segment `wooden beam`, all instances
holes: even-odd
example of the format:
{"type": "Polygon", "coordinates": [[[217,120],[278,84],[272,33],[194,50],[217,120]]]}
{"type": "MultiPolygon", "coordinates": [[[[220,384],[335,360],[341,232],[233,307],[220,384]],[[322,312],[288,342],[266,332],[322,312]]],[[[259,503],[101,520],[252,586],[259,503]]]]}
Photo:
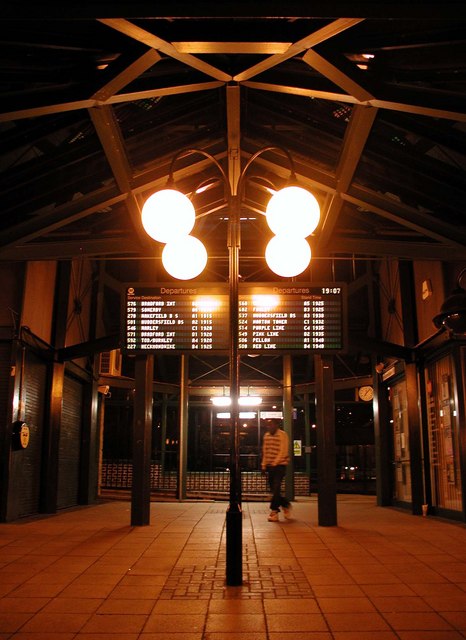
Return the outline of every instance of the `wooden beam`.
{"type": "Polygon", "coordinates": [[[93,94],[90,98],[100,101],[105,101],[141,75],[159,61],[161,57],[157,51],[150,49],[113,78],[93,94]]]}
{"type": "Polygon", "coordinates": [[[245,81],[269,69],[278,65],[287,60],[296,56],[302,52],[342,32],[364,20],[361,18],[340,18],[310,34],[304,38],[290,45],[286,52],[273,55],[233,77],[234,81],[241,82],[245,81]]]}
{"type": "Polygon", "coordinates": [[[71,223],[105,209],[125,200],[127,194],[116,194],[115,185],[100,188],[76,200],[71,201],[59,207],[53,208],[47,212],[43,212],[33,218],[2,231],[0,243],[0,254],[8,247],[35,239],[71,223]]]}
{"type": "Polygon", "coordinates": [[[120,128],[116,121],[111,107],[107,106],[94,108],[89,110],[89,114],[103,148],[116,182],[119,188],[122,193],[128,193],[131,188],[132,171],[127,156],[120,128]]]}
{"type": "Polygon", "coordinates": [[[351,193],[341,196],[347,201],[374,212],[403,226],[416,231],[439,242],[460,248],[466,246],[466,232],[454,225],[441,220],[438,214],[429,213],[395,200],[363,186],[352,184],[351,193]]]}
{"type": "Polygon", "coordinates": [[[324,76],[347,93],[354,96],[360,102],[365,102],[373,99],[373,95],[334,65],[313,50],[311,49],[306,52],[302,58],[304,62],[324,76]]]}
{"type": "Polygon", "coordinates": [[[141,256],[141,245],[134,239],[126,237],[118,238],[92,238],[69,241],[46,242],[27,244],[13,244],[5,248],[0,248],[0,261],[7,261],[61,260],[72,259],[78,256],[96,257],[113,256],[141,256]]]}
{"type": "Polygon", "coordinates": [[[149,239],[142,225],[141,218],[141,211],[135,196],[132,192],[131,188],[132,178],[132,172],[120,128],[114,116],[112,108],[107,106],[90,109],[90,116],[102,145],[116,182],[119,188],[122,192],[127,194],[126,203],[133,226],[143,246],[149,245],[149,239]]]}
{"type": "Polygon", "coordinates": [[[221,81],[228,82],[232,80],[231,76],[203,61],[189,54],[179,52],[172,44],[165,41],[153,34],[127,20],[115,18],[113,19],[99,19],[100,22],[121,33],[163,53],[209,76],[221,81]]]}
{"type": "Polygon", "coordinates": [[[165,87],[158,89],[153,89],[142,91],[138,91],[130,93],[120,93],[109,98],[106,102],[108,104],[116,104],[135,101],[161,97],[165,97],[174,95],[185,94],[193,92],[214,90],[224,86],[225,82],[215,81],[203,82],[193,84],[173,86],[174,87],[165,87]]]}
{"type": "Polygon", "coordinates": [[[240,124],[240,87],[237,85],[227,87],[227,125],[228,147],[228,174],[230,185],[232,195],[236,195],[237,191],[238,183],[241,173],[240,124]]]}
{"type": "Polygon", "coordinates": [[[466,122],[466,113],[432,107],[422,106],[400,102],[378,99],[374,99],[362,102],[358,100],[352,95],[342,94],[334,92],[328,92],[283,85],[276,85],[268,83],[247,81],[243,83],[247,87],[260,90],[301,96],[354,104],[360,104],[383,109],[399,111],[438,118],[443,118],[457,121],[466,122]]]}
{"type": "Polygon", "coordinates": [[[465,250],[463,246],[459,247],[443,244],[425,242],[409,241],[398,241],[387,239],[377,238],[345,237],[333,237],[331,248],[332,252],[352,254],[356,256],[391,257],[398,259],[402,258],[414,260],[439,261],[464,260],[465,250]]]}
{"type": "Polygon", "coordinates": [[[52,104],[0,113],[0,122],[5,122],[29,118],[38,117],[82,109],[89,109],[110,104],[110,105],[146,99],[214,89],[224,86],[225,82],[211,82],[199,83],[162,88],[157,89],[113,95],[104,100],[100,100],[93,98],[67,102],[52,104]]]}
{"type": "Polygon", "coordinates": [[[364,107],[357,104],[353,109],[350,121],[345,132],[342,149],[336,171],[336,177],[337,191],[332,198],[329,206],[323,217],[323,221],[318,233],[318,244],[315,251],[319,252],[328,245],[343,205],[343,200],[340,194],[346,192],[349,188],[356,170],[376,116],[377,110],[371,107],[364,107]]]}
{"type": "Polygon", "coordinates": [[[285,53],[292,43],[280,42],[198,42],[185,41],[187,42],[172,42],[173,46],[181,53],[198,54],[224,54],[269,55],[285,53]]]}

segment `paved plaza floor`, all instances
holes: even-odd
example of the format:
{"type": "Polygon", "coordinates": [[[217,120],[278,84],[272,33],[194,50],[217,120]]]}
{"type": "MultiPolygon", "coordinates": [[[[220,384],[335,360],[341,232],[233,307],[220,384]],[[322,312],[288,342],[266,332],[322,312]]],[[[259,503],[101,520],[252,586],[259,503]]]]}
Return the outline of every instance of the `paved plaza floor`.
{"type": "Polygon", "coordinates": [[[31,518],[0,526],[0,640],[435,640],[457,640],[466,638],[466,525],[429,517],[415,516],[400,510],[376,507],[375,497],[351,495],[338,497],[338,527],[320,527],[317,521],[317,500],[313,497],[295,501],[292,521],[267,522],[268,504],[255,501],[243,504],[243,586],[225,586],[225,517],[227,502],[151,502],[151,524],[143,527],[130,527],[130,502],[110,499],[93,506],[63,511],[55,516],[31,518]]]}

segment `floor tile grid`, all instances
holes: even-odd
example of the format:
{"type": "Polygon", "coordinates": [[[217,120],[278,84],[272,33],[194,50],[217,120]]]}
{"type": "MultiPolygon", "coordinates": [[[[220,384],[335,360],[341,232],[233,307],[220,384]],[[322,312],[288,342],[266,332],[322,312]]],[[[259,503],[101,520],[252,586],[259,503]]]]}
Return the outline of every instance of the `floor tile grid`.
{"type": "MultiPolygon", "coordinates": [[[[460,610],[457,616],[433,612],[433,608],[421,598],[415,602],[421,601],[420,608],[428,613],[413,613],[414,602],[403,597],[401,607],[399,599],[395,601],[390,597],[380,600],[369,596],[368,601],[375,612],[381,615],[377,618],[366,616],[366,622],[374,631],[379,627],[381,632],[386,622],[386,629],[394,633],[402,633],[401,637],[406,633],[416,633],[413,629],[416,625],[425,627],[419,637],[425,640],[432,633],[439,640],[443,640],[452,635],[459,638],[466,637],[466,617],[462,612],[466,611],[466,599],[460,598],[457,606],[460,610]],[[396,612],[397,607],[402,610],[396,612]]],[[[339,582],[344,581],[345,572],[357,586],[370,586],[374,583],[389,587],[401,583],[396,574],[379,562],[378,554],[373,554],[359,539],[357,528],[351,532],[335,528],[329,530],[318,527],[315,530],[319,537],[324,539],[326,545],[341,567],[339,582]],[[383,570],[382,580],[371,577],[363,578],[367,572],[367,562],[368,558],[383,570]],[[363,565],[358,573],[352,575],[348,568],[348,561],[358,559],[363,565]],[[342,533],[346,539],[342,543],[342,533]]],[[[335,598],[324,600],[318,597],[318,602],[332,631],[350,632],[357,619],[362,623],[362,615],[358,613],[341,614],[347,607],[335,598]],[[335,609],[339,608],[337,620],[328,610],[329,604],[335,609]]],[[[388,532],[393,540],[398,551],[397,543],[401,540],[406,544],[406,539],[412,538],[419,534],[419,519],[412,521],[400,529],[398,521],[393,534],[388,526],[388,532]]],[[[409,545],[404,564],[406,568],[406,558],[412,558],[422,547],[422,541],[409,545]]],[[[378,532],[378,543],[376,547],[379,552],[384,546],[384,536],[387,532],[387,522],[378,532]]],[[[436,583],[440,583],[441,588],[446,581],[437,575],[428,576],[436,583]]],[[[461,533],[457,532],[458,537],[464,537],[464,527],[461,527],[461,533]]],[[[307,573],[307,577],[313,586],[312,574],[307,573]]],[[[443,561],[445,557],[444,548],[440,546],[443,561]]],[[[418,580],[418,571],[411,579],[418,580]]],[[[361,602],[368,603],[362,599],[356,606],[361,607],[361,602]]],[[[389,549],[385,543],[385,553],[389,549]]],[[[297,558],[302,564],[304,559],[297,558]]],[[[384,512],[390,515],[390,509],[384,512]]],[[[405,581],[409,576],[403,575],[405,581]]],[[[290,540],[290,548],[294,545],[290,540]]],[[[420,566],[425,566],[421,560],[420,566]]],[[[350,606],[355,606],[353,601],[350,606]]],[[[416,596],[415,591],[411,593],[416,596]]]]}
{"type": "MultiPolygon", "coordinates": [[[[366,634],[370,633],[372,638],[402,638],[402,640],[415,638],[445,640],[464,636],[464,623],[462,611],[452,611],[445,619],[449,626],[440,626],[437,616],[427,617],[424,611],[416,612],[407,615],[403,610],[406,606],[400,599],[407,597],[406,592],[395,600],[392,590],[387,597],[386,588],[397,589],[408,586],[402,581],[393,584],[377,583],[366,583],[359,580],[362,584],[345,585],[333,584],[335,585],[315,584],[314,588],[319,608],[315,613],[308,613],[304,616],[299,614],[296,598],[283,598],[279,597],[267,598],[263,597],[260,601],[249,600],[249,606],[255,607],[254,614],[248,613],[244,618],[243,623],[246,627],[250,623],[257,626],[260,620],[258,607],[263,606],[267,629],[259,632],[265,638],[265,634],[272,640],[280,633],[285,635],[293,633],[293,638],[299,638],[299,634],[319,634],[319,639],[325,637],[338,639],[350,637],[359,623],[358,638],[364,638],[366,634]],[[354,590],[357,586],[364,595],[368,594],[377,611],[392,610],[386,611],[386,619],[397,632],[377,629],[377,619],[368,612],[343,612],[338,610],[342,605],[342,599],[334,597],[339,587],[347,589],[351,586],[353,596],[354,590]],[[321,625],[322,619],[320,614],[315,614],[320,611],[328,627],[319,626],[319,630],[300,630],[295,627],[312,624],[321,625]],[[286,607],[278,613],[272,609],[276,605],[286,607]],[[392,611],[394,602],[401,611],[392,611]],[[417,629],[416,626],[428,625],[426,629],[417,629]],[[365,625],[372,630],[364,630],[360,625],[365,625]],[[453,631],[454,627],[462,631],[453,631]],[[366,613],[365,617],[359,614],[366,613]]],[[[321,546],[314,551],[320,552],[325,551],[340,563],[341,567],[348,569],[354,565],[356,545],[366,554],[370,551],[371,547],[375,550],[373,554],[374,560],[380,561],[375,546],[376,542],[385,553],[391,550],[386,541],[393,537],[395,544],[398,538],[406,540],[406,535],[414,539],[419,535],[419,519],[413,519],[414,526],[412,532],[406,525],[406,518],[398,519],[395,528],[386,515],[392,510],[377,510],[377,522],[368,522],[368,530],[364,531],[360,526],[356,526],[350,521],[346,523],[345,508],[341,509],[341,520],[344,524],[330,531],[316,526],[315,513],[309,513],[309,505],[305,505],[304,510],[297,504],[298,517],[294,523],[275,524],[266,522],[267,509],[263,514],[257,513],[257,524],[254,528],[254,554],[259,560],[258,567],[263,568],[270,568],[272,562],[276,562],[276,558],[271,558],[263,553],[264,548],[267,552],[267,542],[271,539],[280,540],[282,544],[285,538],[288,542],[287,562],[297,546],[296,540],[305,537],[308,545],[321,546]]],[[[200,535],[195,526],[196,518],[184,516],[189,512],[189,508],[170,510],[170,517],[162,516],[165,520],[163,527],[157,527],[159,534],[176,535],[184,535],[188,534],[186,539],[197,545],[212,525],[210,514],[206,513],[198,520],[197,528],[203,530],[200,535]]],[[[111,622],[123,624],[124,619],[129,626],[133,624],[136,628],[145,630],[140,636],[146,640],[151,640],[148,634],[153,632],[157,626],[152,616],[150,616],[150,606],[143,615],[126,616],[120,620],[118,615],[106,616],[95,616],[91,624],[84,626],[82,636],[89,638],[91,631],[101,634],[109,627],[99,626],[111,622]]],[[[453,538],[456,542],[455,557],[460,558],[465,545],[460,544],[464,537],[464,528],[453,528],[455,535],[451,534],[452,528],[435,527],[435,523],[431,520],[426,531],[426,541],[435,540],[434,546],[436,553],[435,560],[438,566],[442,566],[442,560],[446,559],[450,565],[451,555],[446,554],[443,547],[437,548],[437,543],[443,535],[442,540],[452,542],[453,538]]],[[[228,626],[228,614],[215,613],[216,617],[207,618],[200,616],[206,625],[199,633],[205,633],[205,639],[212,640],[212,633],[223,633],[225,637],[234,637],[226,634],[234,633],[228,626]],[[214,631],[222,626],[223,631],[214,631]]],[[[145,538],[150,539],[154,536],[156,527],[152,526],[141,530],[135,529],[127,531],[128,540],[122,539],[120,549],[113,547],[113,557],[108,557],[108,561],[114,561],[118,556],[118,551],[130,546],[133,542],[139,538],[139,542],[145,538]]],[[[229,607],[238,605],[243,607],[247,605],[244,599],[232,597],[221,600],[210,598],[205,603],[209,611],[219,611],[213,607],[216,602],[223,607],[229,607]]],[[[245,571],[247,577],[252,556],[250,532],[247,518],[245,518],[244,527],[245,548],[246,552],[245,571]]],[[[295,562],[306,572],[312,582],[313,575],[309,570],[308,558],[296,554],[294,562],[289,566],[296,567],[295,562]]],[[[464,590],[460,582],[455,582],[457,575],[450,580],[440,583],[443,589],[448,586],[457,590],[454,595],[463,594],[464,590]]],[[[422,599],[438,597],[432,594],[431,587],[435,587],[436,583],[420,583],[418,590],[423,592],[422,599]]],[[[361,608],[364,601],[360,598],[351,598],[350,593],[346,593],[343,603],[350,604],[354,608],[361,608]]],[[[186,562],[193,560],[182,556],[190,550],[190,542],[187,542],[178,555],[178,561],[186,566],[186,562]]],[[[427,549],[417,545],[407,550],[412,559],[417,559],[414,554],[416,550],[426,551],[427,549]]],[[[144,555],[150,555],[149,546],[140,558],[144,561],[144,555]]],[[[78,625],[84,619],[82,615],[75,620],[78,625]]],[[[31,626],[29,633],[34,629],[35,638],[38,627],[31,626]]],[[[181,630],[177,631],[177,639],[182,640],[181,630]]],[[[162,513],[158,511],[157,518],[159,525],[162,513]]],[[[46,619],[42,616],[37,622],[43,624],[46,619]]],[[[301,602],[309,608],[310,599],[304,603],[302,598],[301,602]]],[[[214,537],[218,532],[218,527],[213,528],[214,537]]],[[[393,560],[392,564],[388,563],[386,568],[392,570],[393,560]]],[[[452,606],[461,607],[461,597],[457,604],[452,606]]],[[[410,598],[418,594],[411,590],[410,598]]],[[[159,601],[165,607],[171,603],[159,601]]],[[[423,561],[427,561],[427,556],[422,553],[423,561]]],[[[150,574],[137,577],[150,578],[150,574]]],[[[111,638],[116,637],[114,628],[111,638]]],[[[113,599],[107,599],[107,603],[111,603],[113,599]]],[[[0,626],[0,634],[4,630],[0,626]]],[[[86,577],[86,571],[81,575],[86,577]]],[[[158,578],[165,577],[158,574],[158,578]]],[[[87,599],[80,599],[81,603],[87,599]]],[[[323,562],[329,559],[324,557],[323,562]]],[[[126,576],[123,581],[131,576],[126,576]]],[[[98,636],[103,639],[103,634],[98,636]]],[[[254,520],[254,514],[250,514],[254,520]]],[[[395,548],[399,551],[399,545],[395,548]]],[[[119,532],[123,531],[120,526],[119,532]]],[[[125,522],[123,529],[127,526],[125,522]]],[[[411,598],[410,603],[414,602],[411,598]]]]}

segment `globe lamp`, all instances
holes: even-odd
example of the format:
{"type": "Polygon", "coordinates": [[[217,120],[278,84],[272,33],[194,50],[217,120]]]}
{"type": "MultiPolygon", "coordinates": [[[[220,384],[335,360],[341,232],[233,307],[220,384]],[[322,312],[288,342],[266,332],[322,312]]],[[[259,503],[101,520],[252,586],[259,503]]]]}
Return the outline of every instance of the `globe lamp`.
{"type": "Polygon", "coordinates": [[[167,243],[179,236],[186,236],[192,231],[195,221],[195,211],[192,203],[186,195],[174,189],[163,189],[151,195],[145,202],[142,208],[141,216],[142,224],[147,234],[152,238],[160,242],[167,243]]]}

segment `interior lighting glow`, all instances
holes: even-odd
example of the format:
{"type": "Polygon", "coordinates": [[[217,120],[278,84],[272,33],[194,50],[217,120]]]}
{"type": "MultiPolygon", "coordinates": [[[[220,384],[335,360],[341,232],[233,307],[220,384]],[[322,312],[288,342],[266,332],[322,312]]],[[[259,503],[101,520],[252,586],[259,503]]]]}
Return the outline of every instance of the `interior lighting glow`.
{"type": "Polygon", "coordinates": [[[224,406],[222,407],[230,406],[231,402],[231,398],[227,396],[215,396],[210,398],[210,400],[214,406],[224,406]]]}
{"type": "Polygon", "coordinates": [[[204,297],[197,299],[196,304],[199,312],[211,313],[216,311],[220,305],[220,300],[210,297],[204,297]]]}
{"type": "MultiPolygon", "coordinates": [[[[262,396],[240,396],[238,402],[239,406],[259,406],[262,402],[262,396]]],[[[223,407],[231,405],[231,398],[228,396],[214,396],[209,398],[214,406],[223,406],[223,407]]]]}
{"type": "Polygon", "coordinates": [[[269,311],[277,307],[280,301],[279,296],[273,295],[263,294],[255,294],[252,298],[255,311],[269,311]]]}
{"type": "Polygon", "coordinates": [[[195,212],[193,204],[185,194],[173,189],[163,189],[151,195],[145,202],[142,208],[141,218],[142,224],[147,234],[152,238],[160,242],[168,243],[175,238],[182,236],[186,236],[192,231],[195,221],[195,212]]]}
{"type": "MultiPolygon", "coordinates": [[[[240,412],[239,414],[239,418],[242,419],[252,419],[256,417],[256,412],[240,412]]],[[[221,412],[216,414],[217,419],[218,418],[225,419],[229,419],[232,415],[228,412],[221,412]]],[[[249,426],[247,425],[242,425],[245,426],[249,426]]]]}
{"type": "Polygon", "coordinates": [[[262,402],[262,397],[258,396],[241,396],[239,399],[239,405],[242,406],[257,406],[261,404],[262,402]]]}
{"type": "Polygon", "coordinates": [[[175,278],[182,280],[188,280],[196,277],[203,271],[207,263],[207,252],[205,247],[201,241],[194,237],[188,235],[171,241],[165,245],[162,254],[162,262],[167,272],[175,278]]]}
{"type": "Polygon", "coordinates": [[[311,257],[311,249],[308,243],[304,237],[282,236],[277,235],[270,240],[266,248],[265,255],[266,261],[270,269],[276,274],[283,277],[291,277],[296,276],[303,272],[309,264],[311,257]]]}
{"type": "Polygon", "coordinates": [[[290,186],[277,191],[267,204],[266,215],[267,222],[270,228],[276,235],[283,234],[292,234],[296,236],[307,237],[316,229],[320,219],[320,207],[316,198],[308,190],[295,186],[290,186]]]}

